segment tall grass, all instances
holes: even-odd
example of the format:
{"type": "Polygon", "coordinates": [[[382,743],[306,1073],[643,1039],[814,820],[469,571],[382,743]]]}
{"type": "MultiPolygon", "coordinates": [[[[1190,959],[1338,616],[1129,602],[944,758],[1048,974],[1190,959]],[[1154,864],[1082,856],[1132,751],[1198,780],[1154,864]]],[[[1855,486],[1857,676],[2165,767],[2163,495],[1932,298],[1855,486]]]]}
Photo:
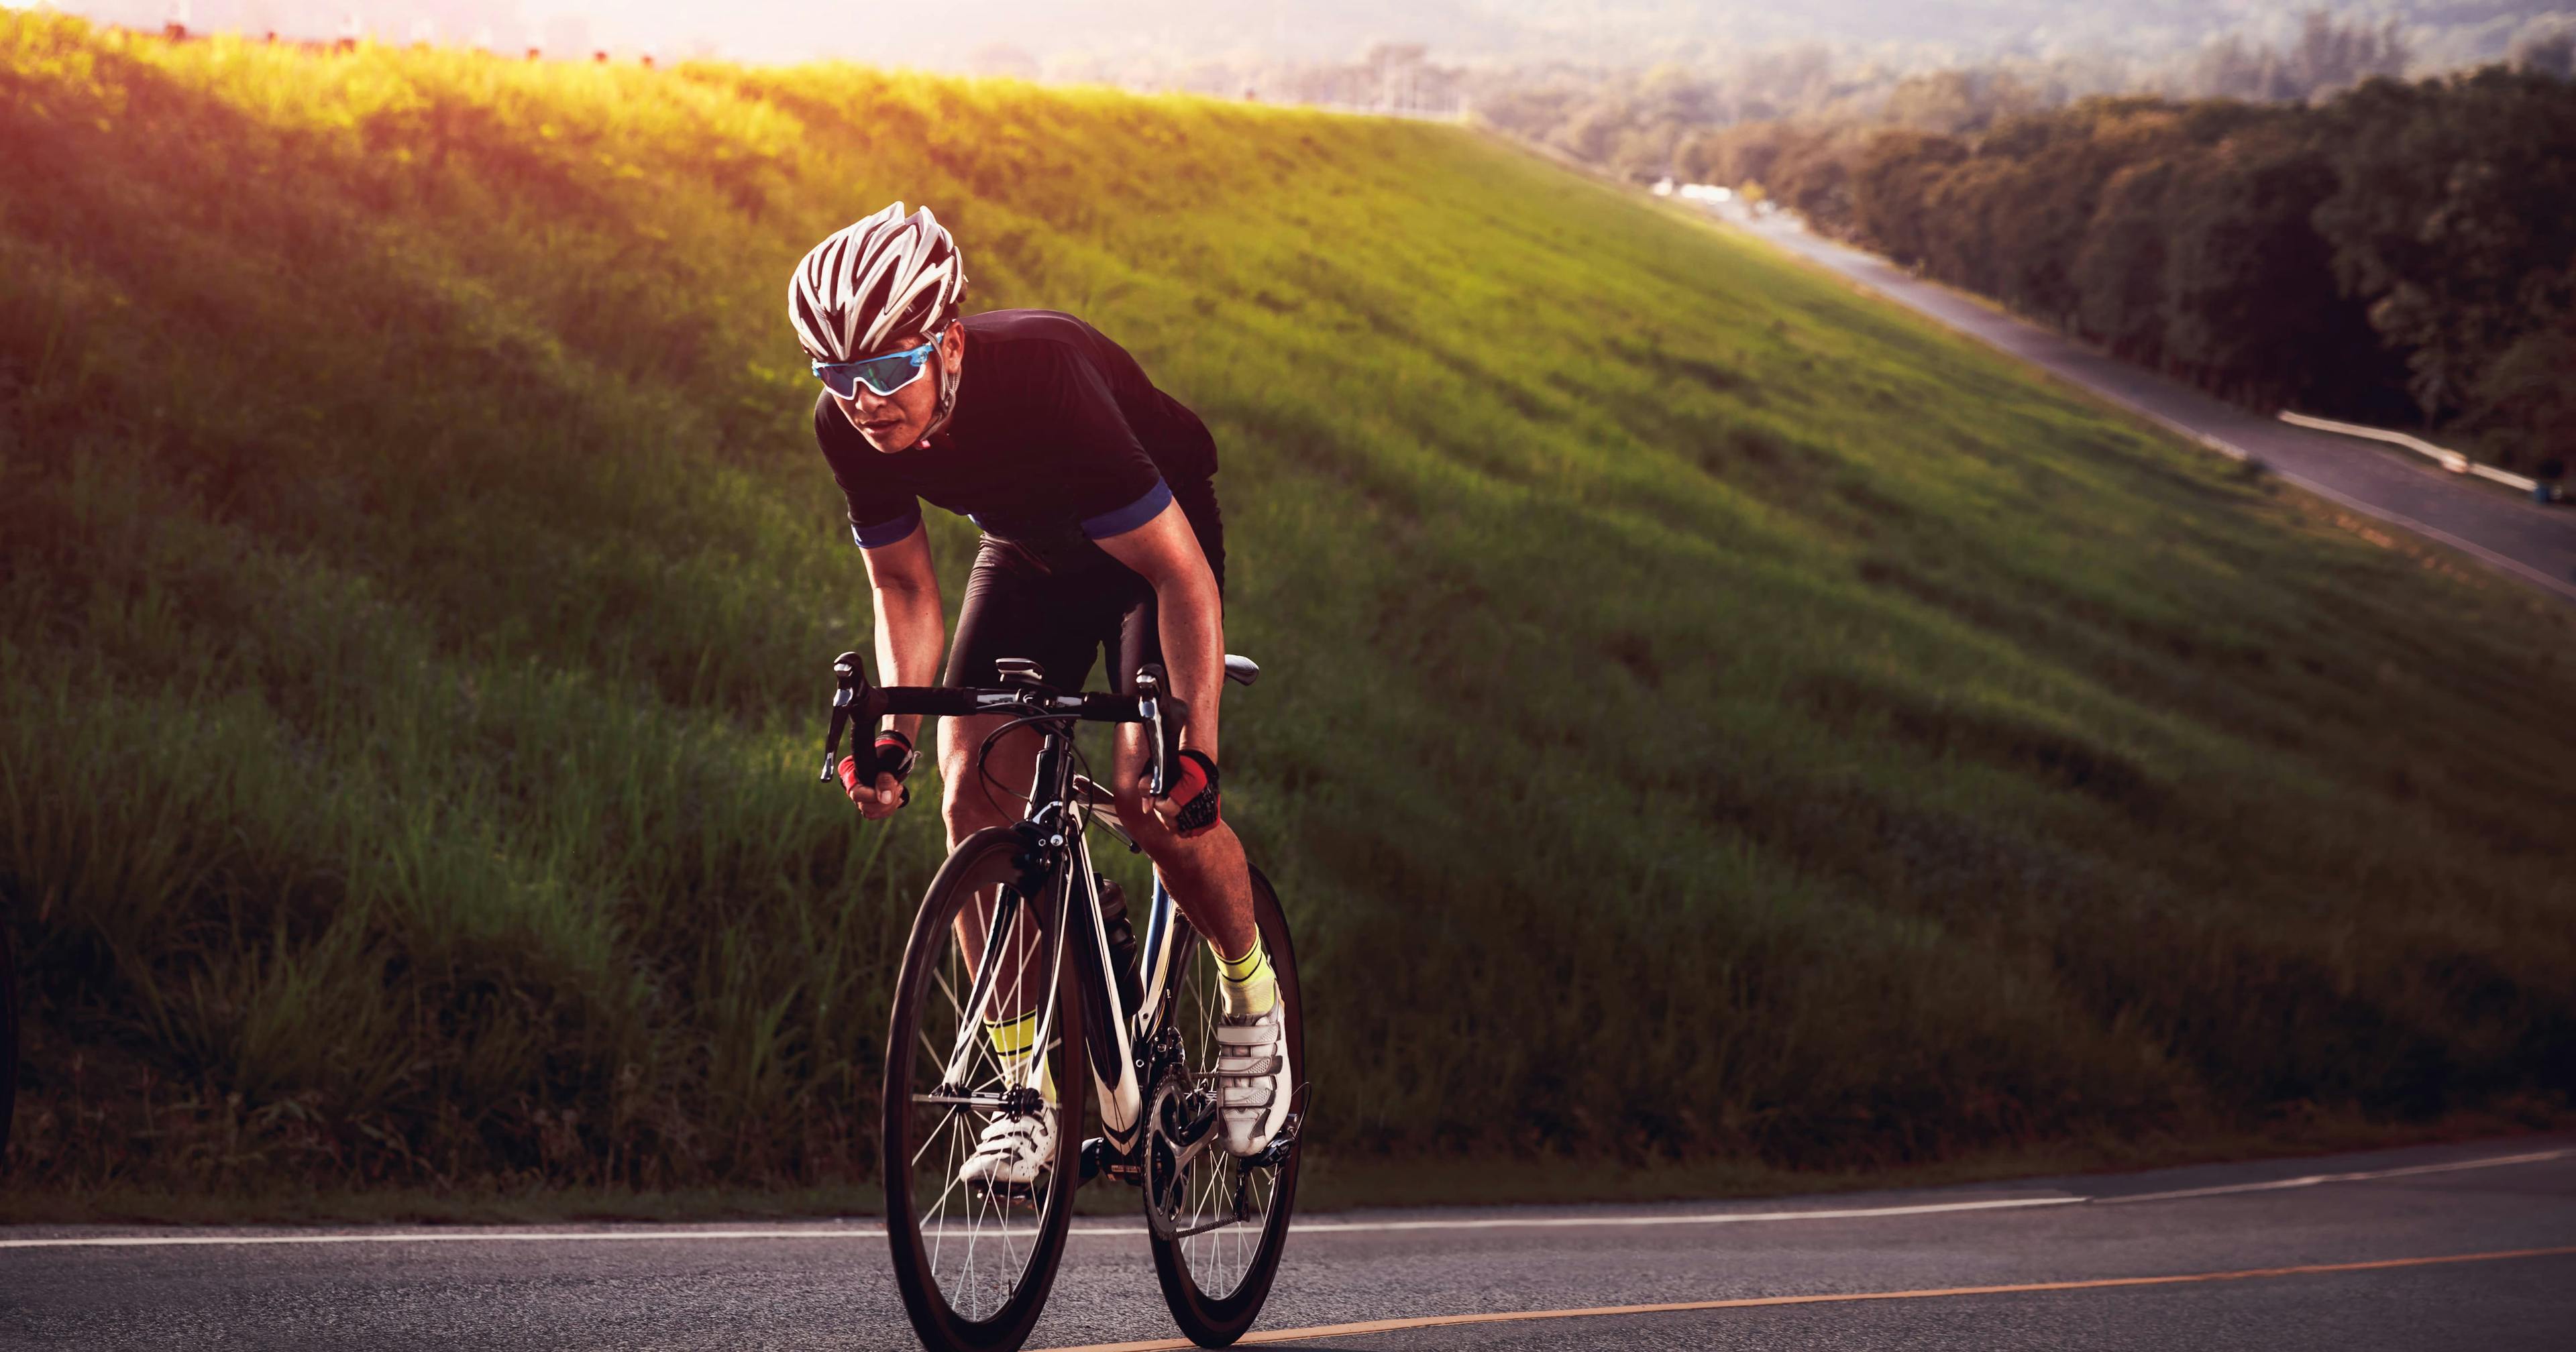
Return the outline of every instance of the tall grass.
{"type": "MultiPolygon", "coordinates": [[[[1768,256],[1455,129],[839,68],[622,70],[378,49],[328,58],[224,41],[171,45],[9,14],[0,46],[0,888],[32,985],[30,1066],[11,1163],[38,1182],[763,1184],[863,1178],[886,982],[940,839],[927,811],[870,829],[811,779],[829,656],[866,632],[865,583],[811,440],[781,279],[810,240],[895,197],[933,204],[966,242],[976,303],[1075,309],[1125,343],[1217,429],[1230,548],[1229,640],[1273,673],[1229,704],[1230,807],[1288,898],[1312,995],[1318,1147],[1347,1154],[1504,1149],[1862,1167],[2046,1142],[2254,1128],[2321,1111],[2400,1119],[2563,1108],[2576,1083],[2576,896],[2563,817],[2570,618],[2521,591],[2370,534],[1768,256]]],[[[943,517],[933,535],[953,586],[972,531],[943,517]]]]}

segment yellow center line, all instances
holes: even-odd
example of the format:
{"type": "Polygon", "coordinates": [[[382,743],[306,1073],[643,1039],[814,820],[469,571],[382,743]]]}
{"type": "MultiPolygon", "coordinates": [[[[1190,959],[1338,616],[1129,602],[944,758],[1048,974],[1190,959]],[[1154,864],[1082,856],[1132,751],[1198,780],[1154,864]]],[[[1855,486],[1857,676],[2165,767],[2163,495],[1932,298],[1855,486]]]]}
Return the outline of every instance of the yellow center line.
{"type": "MultiPolygon", "coordinates": [[[[1458,1314],[1374,1320],[1303,1328],[1254,1331],[1239,1340],[1241,1344],[1264,1344],[1459,1325],[1801,1305],[2103,1289],[2227,1281],[2576,1255],[2576,1245],[2555,1247],[2182,1274],[1872,1292],[1793,1295],[1567,1309],[1458,1314]]],[[[1193,1345],[1182,1339],[1158,1339],[1046,1349],[1042,1352],[1175,1352],[1193,1345]]]]}

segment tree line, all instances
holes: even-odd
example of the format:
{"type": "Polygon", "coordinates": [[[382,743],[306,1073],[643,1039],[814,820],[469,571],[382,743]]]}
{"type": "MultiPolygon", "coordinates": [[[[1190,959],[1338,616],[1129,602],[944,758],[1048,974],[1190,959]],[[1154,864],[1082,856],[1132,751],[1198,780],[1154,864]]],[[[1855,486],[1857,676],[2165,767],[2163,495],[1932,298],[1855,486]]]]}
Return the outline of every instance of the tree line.
{"type": "Polygon", "coordinates": [[[2373,422],[2433,427],[2485,460],[2556,476],[2576,454],[2576,84],[2544,69],[2496,67],[2413,83],[2377,78],[2312,106],[2111,96],[2004,118],[1978,133],[1942,134],[1905,128],[1776,123],[1727,127],[1686,147],[1683,170],[1705,181],[1748,185],[1804,215],[1813,225],[2229,399],[2373,422]]]}
{"type": "Polygon", "coordinates": [[[2109,95],[2311,103],[2376,77],[2428,77],[2498,62],[2565,75],[2576,62],[2576,14],[2536,13],[2505,29],[2491,13],[2470,24],[2431,5],[2405,23],[2375,21],[2312,8],[2285,27],[2277,22],[2241,27],[2190,45],[2167,33],[2128,33],[2096,45],[2054,43],[2046,52],[2002,51],[1971,57],[1920,52],[1913,60],[1874,48],[1837,50],[1820,44],[1708,54],[1697,62],[1667,57],[1624,71],[1551,63],[1451,72],[1481,122],[1646,182],[1678,171],[1687,146],[1711,131],[1740,124],[1787,120],[1837,126],[1885,125],[1949,134],[1983,130],[2004,118],[2109,95]]]}

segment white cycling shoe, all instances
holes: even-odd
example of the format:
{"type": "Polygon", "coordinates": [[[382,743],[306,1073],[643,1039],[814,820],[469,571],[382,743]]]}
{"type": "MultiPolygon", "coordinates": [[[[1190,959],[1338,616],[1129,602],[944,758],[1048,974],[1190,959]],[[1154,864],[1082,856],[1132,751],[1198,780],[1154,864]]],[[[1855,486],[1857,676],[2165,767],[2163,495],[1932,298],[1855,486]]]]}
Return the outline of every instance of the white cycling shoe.
{"type": "Polygon", "coordinates": [[[1269,1012],[1258,1016],[1221,1016],[1215,1031],[1218,1055],[1215,1071],[1221,1123],[1228,1151],[1239,1157],[1256,1155],[1266,1148],[1285,1123],[1293,1093],[1292,1075],[1287,1062],[1282,1003],[1275,1000],[1269,1012]]]}
{"type": "Polygon", "coordinates": [[[958,1180],[970,1188],[1007,1189],[1031,1187],[1053,1162],[1056,1151],[1056,1106],[1050,1103],[1033,1114],[1017,1116],[996,1115],[983,1130],[976,1149],[959,1170],[958,1180]]]}

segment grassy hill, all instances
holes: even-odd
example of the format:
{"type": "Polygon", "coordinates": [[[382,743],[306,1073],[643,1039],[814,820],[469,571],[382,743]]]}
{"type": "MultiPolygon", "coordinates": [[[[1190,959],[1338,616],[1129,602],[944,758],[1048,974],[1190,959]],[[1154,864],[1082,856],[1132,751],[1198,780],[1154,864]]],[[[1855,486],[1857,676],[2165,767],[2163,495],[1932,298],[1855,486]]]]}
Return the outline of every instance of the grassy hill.
{"type": "MultiPolygon", "coordinates": [[[[2323,510],[1737,241],[1459,129],[828,68],[613,70],[373,48],[334,58],[221,41],[173,46],[16,13],[0,21],[0,891],[32,988],[14,1177],[43,1187],[822,1185],[865,1178],[886,983],[939,839],[928,811],[868,829],[812,777],[831,656],[866,632],[865,580],[805,425],[811,387],[783,318],[783,277],[811,240],[894,197],[933,204],[966,245],[977,306],[1061,306],[1100,323],[1215,427],[1232,557],[1229,638],[1272,676],[1228,701],[1229,806],[1290,899],[1312,1001],[1319,1149],[1340,1160],[1494,1153],[1853,1170],[2015,1151],[2564,1112],[2576,1087],[2576,886],[2564,807],[2574,635],[2565,610],[2323,510]]],[[[953,587],[972,529],[943,515],[933,533],[953,587]]]]}

